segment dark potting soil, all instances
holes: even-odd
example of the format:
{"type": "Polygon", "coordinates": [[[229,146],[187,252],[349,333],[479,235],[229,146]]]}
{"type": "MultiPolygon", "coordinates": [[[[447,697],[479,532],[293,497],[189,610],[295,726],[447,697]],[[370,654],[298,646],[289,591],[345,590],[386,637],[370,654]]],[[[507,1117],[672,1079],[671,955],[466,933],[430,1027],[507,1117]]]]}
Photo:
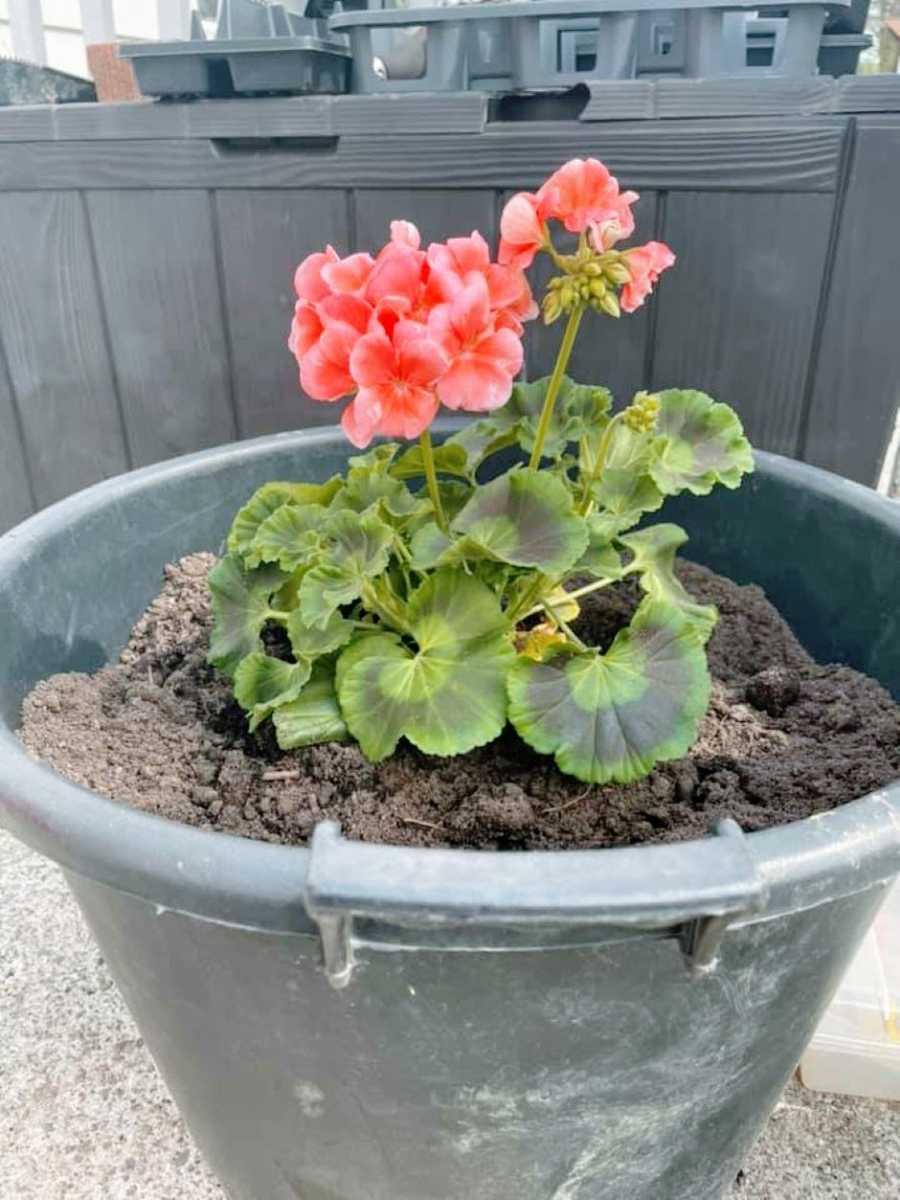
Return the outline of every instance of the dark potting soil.
{"type": "MultiPolygon", "coordinates": [[[[711,705],[689,754],[629,786],[586,786],[528,748],[510,729],[496,742],[455,759],[427,758],[406,743],[386,763],[371,765],[355,745],[326,744],[285,754],[279,751],[269,727],[252,736],[224,678],[206,664],[211,605],[205,579],[214,557],[196,553],[167,568],[164,590],[138,622],[119,662],[91,676],[67,673],[40,683],[25,701],[21,737],[29,752],[73,781],[122,803],[196,826],[274,842],[303,843],[319,819],[337,819],[346,835],[372,842],[493,848],[597,847],[702,837],[717,819],[731,815],[748,832],[806,817],[876,790],[900,776],[900,709],[879,684],[846,666],[815,664],[758,587],[738,585],[697,565],[683,564],[680,577],[699,601],[717,604],[721,616],[708,648],[713,685],[711,705]]],[[[586,598],[576,628],[592,643],[606,645],[628,619],[638,597],[632,586],[619,585],[586,598]]]]}

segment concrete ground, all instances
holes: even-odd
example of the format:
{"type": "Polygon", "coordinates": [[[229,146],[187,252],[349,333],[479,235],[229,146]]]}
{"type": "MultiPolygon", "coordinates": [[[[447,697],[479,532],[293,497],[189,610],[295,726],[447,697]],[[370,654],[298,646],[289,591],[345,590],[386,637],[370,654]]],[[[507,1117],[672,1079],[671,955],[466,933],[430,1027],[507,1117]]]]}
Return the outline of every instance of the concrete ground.
{"type": "MultiPolygon", "coordinates": [[[[224,1194],[194,1148],[57,870],[0,832],[0,1200],[225,1200],[224,1194]]],[[[900,1192],[900,1106],[812,1094],[793,1084],[786,1092],[728,1200],[896,1200],[900,1192]]]]}

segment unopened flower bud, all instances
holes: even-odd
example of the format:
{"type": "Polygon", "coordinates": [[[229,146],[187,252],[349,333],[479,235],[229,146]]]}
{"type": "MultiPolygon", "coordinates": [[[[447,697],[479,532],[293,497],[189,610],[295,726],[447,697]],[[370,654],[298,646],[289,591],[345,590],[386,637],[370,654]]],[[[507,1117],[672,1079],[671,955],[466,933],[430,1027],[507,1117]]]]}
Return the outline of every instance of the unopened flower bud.
{"type": "Polygon", "coordinates": [[[602,298],[605,294],[607,290],[607,286],[602,278],[596,278],[591,281],[590,289],[593,296],[598,299],[602,298]]]}
{"type": "Polygon", "coordinates": [[[605,271],[606,278],[615,285],[623,285],[631,282],[631,275],[624,263],[620,262],[614,262],[607,265],[605,271]]]}
{"type": "Polygon", "coordinates": [[[558,319],[563,310],[563,306],[559,292],[548,292],[543,301],[543,319],[545,324],[549,325],[558,319]]]}
{"type": "Polygon", "coordinates": [[[602,297],[598,298],[597,303],[603,312],[612,317],[617,318],[622,314],[617,296],[612,292],[606,291],[602,297]]]}
{"type": "Polygon", "coordinates": [[[600,277],[603,273],[603,267],[598,261],[592,261],[587,263],[584,269],[585,274],[591,277],[600,277]]]}

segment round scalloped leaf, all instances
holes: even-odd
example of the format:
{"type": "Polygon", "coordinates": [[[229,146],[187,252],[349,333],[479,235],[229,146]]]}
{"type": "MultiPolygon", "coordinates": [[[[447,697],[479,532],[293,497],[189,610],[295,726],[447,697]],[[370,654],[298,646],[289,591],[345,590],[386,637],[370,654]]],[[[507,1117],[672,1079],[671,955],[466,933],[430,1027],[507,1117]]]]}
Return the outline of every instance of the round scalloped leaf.
{"type": "Polygon", "coordinates": [[[326,529],[326,546],[318,564],[304,576],[299,591],[300,611],[306,624],[324,629],[329,619],[337,608],[358,598],[367,580],[383,573],[388,565],[394,533],[373,511],[359,515],[350,511],[342,511],[332,515],[326,529]]]}
{"type": "Polygon", "coordinates": [[[515,422],[506,422],[501,415],[505,410],[501,408],[489,417],[471,421],[462,429],[445,442],[444,446],[456,446],[466,454],[467,475],[472,479],[479,465],[488,457],[501,450],[515,445],[517,441],[517,426],[515,422]]]}
{"type": "Polygon", "coordinates": [[[584,518],[574,512],[571,495],[563,483],[548,473],[522,468],[516,468],[478,489],[453,522],[454,531],[465,534],[496,560],[516,566],[536,568],[548,574],[563,574],[581,557],[588,544],[588,529],[584,518]]]}
{"type": "Polygon", "coordinates": [[[429,509],[431,504],[426,496],[412,493],[402,481],[387,474],[359,469],[350,472],[348,483],[334,498],[331,505],[334,511],[346,510],[357,513],[364,513],[371,509],[398,520],[404,519],[429,509]]]}
{"type": "Polygon", "coordinates": [[[350,469],[349,477],[353,477],[356,472],[365,473],[383,473],[387,471],[401,445],[399,442],[383,442],[377,444],[364,453],[352,456],[347,460],[350,469]]]}
{"type": "Polygon", "coordinates": [[[514,656],[498,599],[484,584],[460,571],[444,569],[424,581],[409,601],[410,626],[419,650],[415,651],[393,638],[367,637],[349,647],[339,659],[337,678],[341,709],[349,729],[370,761],[380,761],[392,753],[402,735],[425,753],[446,756],[461,754],[496,738],[506,722],[505,676],[514,656]]]}
{"type": "Polygon", "coordinates": [[[656,453],[649,469],[656,484],[668,496],[686,490],[696,495],[707,495],[717,482],[731,489],[738,487],[743,475],[753,470],[752,450],[737,415],[728,405],[717,402],[701,391],[671,389],[657,393],[660,405],[654,442],[656,453]]]}
{"type": "Polygon", "coordinates": [[[631,552],[633,557],[627,568],[628,573],[639,572],[642,588],[651,599],[667,603],[679,609],[692,625],[703,643],[707,642],[718,620],[718,612],[715,606],[697,603],[683,585],[675,573],[675,557],[679,549],[688,539],[687,533],[676,524],[664,523],[622,536],[620,540],[631,552]]]}
{"type": "MultiPolygon", "coordinates": [[[[588,574],[598,579],[619,579],[622,573],[622,563],[620,555],[610,541],[611,536],[603,516],[595,514],[587,518],[589,539],[587,548],[571,570],[574,574],[588,574]]],[[[563,613],[563,619],[567,619],[563,613]]]]}
{"type": "Polygon", "coordinates": [[[257,651],[246,656],[239,664],[234,676],[234,688],[235,698],[248,715],[250,731],[254,731],[276,708],[297,698],[311,674],[311,664],[305,660],[294,663],[275,658],[263,652],[257,651]]]}
{"type": "Polygon", "coordinates": [[[334,666],[329,663],[317,663],[314,667],[310,678],[296,699],[277,708],[273,715],[278,745],[285,751],[329,741],[343,741],[348,738],[348,732],[337,701],[334,679],[334,666]]]}
{"type": "Polygon", "coordinates": [[[509,718],[523,739],[540,753],[553,754],[561,771],[590,783],[629,783],[648,774],[657,762],[680,757],[694,743],[700,721],[708,706],[710,683],[703,649],[690,626],[676,608],[648,600],[641,605],[628,628],[619,632],[608,652],[556,653],[542,663],[520,657],[509,674],[509,718]]]}
{"type": "Polygon", "coordinates": [[[284,504],[317,504],[328,505],[342,486],[342,480],[336,476],[323,484],[276,482],[267,483],[258,489],[251,498],[237,513],[228,536],[227,547],[232,554],[247,555],[261,525],[284,504]]]}
{"type": "Polygon", "coordinates": [[[299,567],[308,563],[320,545],[321,534],[328,512],[321,504],[299,505],[288,503],[279,507],[261,524],[245,557],[246,566],[253,568],[263,562],[277,562],[282,569],[291,573],[299,567]]]}
{"type": "Polygon", "coordinates": [[[340,649],[350,641],[355,631],[354,622],[346,619],[337,611],[333,612],[322,627],[309,625],[304,621],[299,609],[290,613],[286,625],[287,631],[295,657],[303,657],[313,659],[340,649]]]}
{"type": "MultiPolygon", "coordinates": [[[[579,384],[566,375],[562,377],[543,448],[543,458],[558,458],[570,443],[578,441],[587,434],[594,434],[605,425],[612,398],[607,388],[579,384]]],[[[519,446],[529,454],[533,448],[540,418],[551,376],[533,382],[515,384],[509,404],[504,411],[517,418],[519,446]]]]}
{"type": "MultiPolygon", "coordinates": [[[[467,473],[467,453],[459,443],[450,442],[434,447],[433,453],[434,461],[437,472],[465,477],[467,473]]],[[[389,474],[399,480],[423,478],[425,474],[424,462],[421,445],[415,442],[389,467],[389,474]]]]}
{"type": "Polygon", "coordinates": [[[607,467],[591,487],[591,495],[601,510],[599,515],[602,519],[597,525],[608,538],[637,524],[644,514],[658,510],[663,505],[664,497],[652,479],[647,475],[625,468],[607,467]]]}
{"type": "Polygon", "coordinates": [[[287,577],[279,568],[273,565],[262,566],[252,571],[245,570],[238,555],[229,553],[209,573],[209,582],[214,620],[210,638],[209,661],[228,675],[233,675],[242,659],[251,653],[260,649],[260,633],[270,613],[270,598],[284,583],[287,577]]]}

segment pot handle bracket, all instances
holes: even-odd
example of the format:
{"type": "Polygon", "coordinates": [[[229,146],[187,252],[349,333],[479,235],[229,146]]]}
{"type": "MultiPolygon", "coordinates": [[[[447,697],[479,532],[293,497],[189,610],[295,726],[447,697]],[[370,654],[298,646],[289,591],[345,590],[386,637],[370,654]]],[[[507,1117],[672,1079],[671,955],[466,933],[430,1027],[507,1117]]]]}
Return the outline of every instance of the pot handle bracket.
{"type": "Polygon", "coordinates": [[[689,845],[670,844],[602,850],[491,854],[487,852],[379,846],[344,839],[336,822],[320,822],[313,835],[304,904],[320,935],[324,971],[333,988],[344,988],[351,982],[356,965],[355,948],[520,950],[607,944],[642,935],[677,939],[690,974],[701,977],[715,971],[721,942],[727,927],[764,909],[769,893],[744,833],[732,819],[717,824],[714,836],[689,845]]]}

